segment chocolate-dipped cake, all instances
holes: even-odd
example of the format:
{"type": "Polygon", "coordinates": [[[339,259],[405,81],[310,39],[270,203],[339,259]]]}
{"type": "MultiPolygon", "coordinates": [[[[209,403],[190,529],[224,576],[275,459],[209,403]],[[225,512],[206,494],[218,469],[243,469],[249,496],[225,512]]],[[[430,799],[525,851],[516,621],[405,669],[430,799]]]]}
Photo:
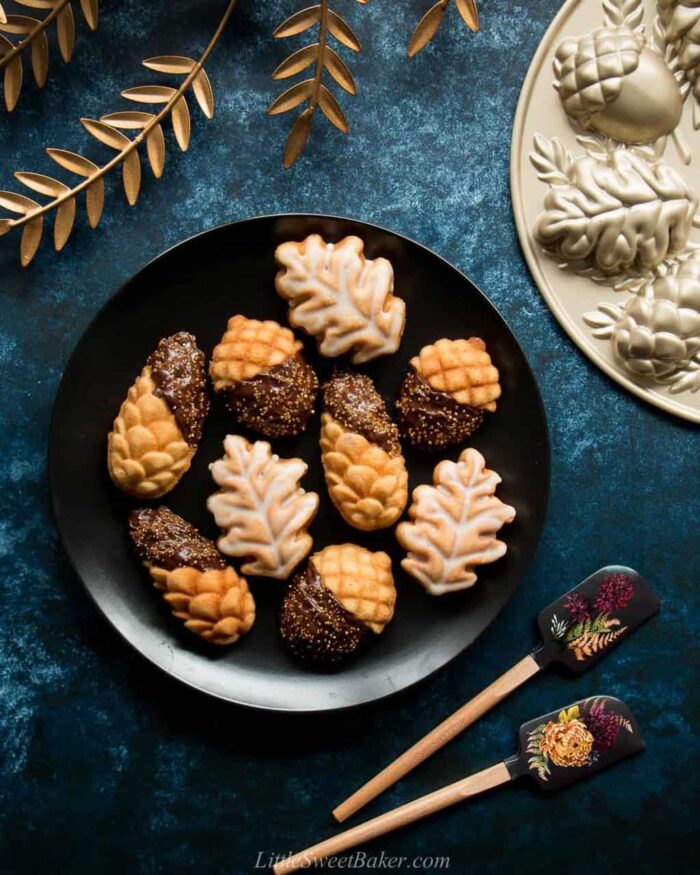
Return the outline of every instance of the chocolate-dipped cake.
{"type": "Polygon", "coordinates": [[[173,489],[190,466],[200,440],[209,407],[204,353],[197,347],[195,338],[187,332],[180,332],[160,341],[157,348],[149,357],[140,375],[129,390],[108,437],[108,469],[113,482],[124,492],[139,498],[159,498],[173,489]]]}
{"type": "Polygon", "coordinates": [[[309,667],[320,670],[339,668],[368,644],[374,634],[380,634],[393,616],[396,596],[389,556],[382,552],[373,553],[352,543],[328,547],[312,556],[304,569],[296,574],[289,585],[280,614],[279,629],[282,640],[290,654],[309,667]]]}
{"type": "Polygon", "coordinates": [[[272,321],[257,321],[238,314],[229,320],[226,332],[214,351],[210,365],[210,375],[216,392],[221,394],[230,410],[242,424],[268,437],[294,436],[303,432],[313,411],[318,385],[316,375],[300,353],[303,347],[290,330],[272,321]]]}
{"type": "Polygon", "coordinates": [[[184,621],[185,627],[210,643],[224,645],[235,643],[239,637],[249,631],[255,621],[255,604],[245,579],[226,563],[212,541],[206,538],[192,525],[165,507],[134,510],[129,517],[130,536],[135,551],[148,570],[157,588],[163,591],[163,598],[169,605],[174,616],[184,621]]]}
{"type": "Polygon", "coordinates": [[[191,524],[165,506],[154,508],[136,509],[129,516],[130,535],[135,552],[143,562],[168,570],[172,570],[179,567],[190,566],[202,571],[225,568],[226,561],[212,541],[204,536],[191,524]]]}
{"type": "Polygon", "coordinates": [[[392,526],[401,515],[407,502],[408,477],[399,439],[398,428],[390,419],[383,401],[369,377],[350,371],[339,371],[323,387],[324,411],[321,422],[321,438],[322,462],[331,499],[346,521],[358,529],[369,531],[392,526]]]}
{"type": "Polygon", "coordinates": [[[439,450],[458,444],[470,437],[483,422],[486,412],[494,412],[501,393],[498,370],[493,366],[483,341],[477,337],[467,340],[454,340],[442,339],[422,349],[418,355],[411,359],[409,372],[400,386],[396,404],[397,416],[401,434],[414,448],[424,450],[439,450]]]}

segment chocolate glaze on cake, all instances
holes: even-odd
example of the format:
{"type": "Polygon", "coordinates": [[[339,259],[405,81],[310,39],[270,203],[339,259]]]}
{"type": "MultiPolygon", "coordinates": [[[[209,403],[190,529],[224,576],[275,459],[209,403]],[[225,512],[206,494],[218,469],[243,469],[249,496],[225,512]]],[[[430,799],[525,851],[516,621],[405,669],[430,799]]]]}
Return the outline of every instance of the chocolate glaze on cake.
{"type": "Polygon", "coordinates": [[[131,513],[129,518],[130,534],[135,551],[141,559],[163,569],[170,570],[181,567],[193,567],[203,571],[226,568],[226,563],[213,542],[199,533],[195,527],[162,505],[161,507],[136,510],[131,513]]]}
{"type": "Polygon", "coordinates": [[[432,450],[442,449],[460,443],[471,435],[482,423],[485,415],[482,409],[459,403],[447,393],[435,390],[411,367],[399,390],[396,407],[401,434],[415,449],[432,450]]]}
{"type": "Polygon", "coordinates": [[[186,332],[180,332],[169,337],[163,338],[147,361],[156,387],[155,394],[163,398],[171,410],[189,446],[196,447],[201,437],[204,423],[209,409],[209,400],[206,381],[205,355],[197,346],[194,336],[186,332]]]}
{"type": "Polygon", "coordinates": [[[313,370],[298,353],[278,365],[249,379],[240,381],[233,386],[224,390],[224,396],[228,406],[244,425],[269,437],[280,437],[293,436],[303,432],[313,411],[318,387],[318,380],[313,370]]]}
{"type": "Polygon", "coordinates": [[[401,451],[398,428],[389,417],[383,400],[375,388],[370,378],[364,375],[350,371],[338,371],[323,387],[323,399],[326,410],[343,426],[350,431],[360,434],[369,441],[377,444],[391,456],[400,455],[401,451]]]}
{"type": "Polygon", "coordinates": [[[330,669],[338,667],[361,649],[372,636],[371,629],[347,611],[323,585],[318,571],[310,559],[306,568],[295,575],[287,590],[280,613],[279,629],[282,640],[289,652],[302,663],[317,669],[330,669]]]}

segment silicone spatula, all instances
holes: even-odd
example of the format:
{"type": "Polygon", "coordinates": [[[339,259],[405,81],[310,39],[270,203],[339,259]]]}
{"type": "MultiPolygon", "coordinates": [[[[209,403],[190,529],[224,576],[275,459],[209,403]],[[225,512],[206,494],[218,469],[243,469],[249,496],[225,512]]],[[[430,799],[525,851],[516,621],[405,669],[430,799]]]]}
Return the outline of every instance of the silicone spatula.
{"type": "Polygon", "coordinates": [[[450,741],[534,675],[557,660],[576,672],[584,671],[597,663],[617,644],[659,610],[659,602],[649,586],[635,570],[623,566],[607,566],[597,571],[538,614],[538,624],[542,639],[541,645],[450,716],[361,787],[332,812],[339,823],[351,816],[450,741]]]}
{"type": "Polygon", "coordinates": [[[578,701],[567,708],[552,712],[522,725],[519,732],[519,753],[506,760],[341,833],[279,862],[273,868],[276,875],[286,875],[408,824],[456,803],[523,776],[530,776],[545,791],[558,790],[589,776],[644,748],[644,743],[631,711],[619,700],[605,695],[578,701]]]}

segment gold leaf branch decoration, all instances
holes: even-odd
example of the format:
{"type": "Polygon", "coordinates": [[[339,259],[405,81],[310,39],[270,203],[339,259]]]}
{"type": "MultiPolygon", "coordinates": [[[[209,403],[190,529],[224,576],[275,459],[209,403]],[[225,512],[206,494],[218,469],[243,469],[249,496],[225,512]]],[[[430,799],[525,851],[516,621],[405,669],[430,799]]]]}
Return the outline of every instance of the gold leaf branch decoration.
{"type": "Polygon", "coordinates": [[[123,186],[128,203],[134,206],[141,190],[142,168],[139,147],[145,143],[148,161],[155,178],[162,176],[165,158],[165,141],[163,122],[170,116],[177,144],[185,152],[190,142],[191,118],[185,94],[191,88],[197,102],[207,118],[213,118],[214,108],[212,88],[204,67],[236,6],[236,0],[231,0],[207,47],[197,61],[181,56],[163,56],[146,59],[143,64],[151,70],[185,77],[179,86],[147,85],[127,89],[121,93],[127,100],[159,109],[155,111],[136,110],[115,112],[96,119],[81,118],[82,125],[93,137],[117,153],[101,167],[80,154],[50,147],[46,152],[59,166],[83,180],[72,187],[57,179],[41,174],[25,172],[15,173],[15,179],[34,192],[52,198],[48,203],[41,204],[32,198],[11,191],[0,191],[0,206],[20,218],[0,218],[0,237],[15,228],[23,228],[20,246],[21,264],[26,267],[32,260],[43,237],[44,217],[55,210],[54,243],[56,250],[62,249],[73,230],[78,195],[85,192],[85,209],[90,226],[95,229],[101,218],[105,196],[104,177],[113,169],[121,166],[123,186]],[[132,140],[124,131],[138,131],[132,140]]]}
{"type": "MultiPolygon", "coordinates": [[[[49,45],[47,30],[55,21],[59,51],[64,62],[68,63],[72,57],[75,41],[75,20],[70,0],[14,0],[18,5],[48,12],[43,19],[22,15],[7,15],[0,4],[0,71],[2,75],[5,104],[8,111],[14,110],[21,92],[23,79],[22,53],[30,48],[31,65],[34,78],[38,87],[42,88],[47,80],[49,64],[49,45]],[[5,34],[21,36],[20,42],[14,43],[5,34]]],[[[94,31],[98,26],[99,0],[79,0],[83,15],[90,29],[94,31]]]]}
{"type": "MultiPolygon", "coordinates": [[[[411,38],[407,51],[408,57],[413,57],[431,41],[439,29],[451,0],[439,0],[431,6],[418,23],[411,38]]],[[[479,31],[479,15],[476,0],[453,0],[463,20],[469,29],[475,33],[479,31]]]]}
{"type": "MultiPolygon", "coordinates": [[[[275,80],[285,79],[302,72],[313,65],[314,69],[313,76],[295,84],[286,90],[273,101],[268,110],[269,116],[288,112],[308,100],[308,105],[293,124],[287,139],[284,155],[284,166],[290,168],[302,152],[308,140],[315,111],[319,108],[329,121],[343,133],[347,133],[349,129],[345,115],[338,101],[322,80],[324,70],[343,89],[353,97],[357,91],[355,83],[347,64],[329,43],[329,37],[333,37],[340,43],[355,52],[359,52],[361,48],[359,41],[348,23],[329,7],[329,0],[321,0],[318,4],[301,10],[288,18],[274,31],[273,36],[279,39],[298,35],[318,24],[318,41],[295,51],[280,64],[271,76],[275,80]]],[[[368,0],[357,0],[363,6],[368,0]]]]}

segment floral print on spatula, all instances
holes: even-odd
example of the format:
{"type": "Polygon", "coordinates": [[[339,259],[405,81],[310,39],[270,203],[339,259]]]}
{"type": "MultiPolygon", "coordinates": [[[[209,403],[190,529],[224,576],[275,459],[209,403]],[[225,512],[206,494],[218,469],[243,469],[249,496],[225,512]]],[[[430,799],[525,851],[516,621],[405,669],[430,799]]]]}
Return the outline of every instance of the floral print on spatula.
{"type": "Polygon", "coordinates": [[[562,768],[580,768],[592,766],[596,763],[602,751],[609,751],[615,746],[620,732],[633,733],[633,728],[626,716],[607,710],[605,699],[592,699],[585,702],[583,706],[576,705],[560,712],[558,718],[539,725],[528,736],[527,751],[529,768],[536,771],[541,781],[548,781],[551,773],[551,766],[562,768]]]}
{"type": "Polygon", "coordinates": [[[568,616],[561,618],[554,614],[551,619],[550,629],[552,637],[555,641],[564,641],[567,649],[573,652],[576,660],[582,661],[613,643],[628,629],[615,614],[626,607],[634,594],[634,584],[630,577],[624,574],[613,574],[603,580],[592,601],[582,594],[574,593],[565,598],[563,606],[568,616]]]}
{"type": "Polygon", "coordinates": [[[568,592],[564,593],[538,614],[537,622],[543,641],[542,646],[533,655],[542,668],[553,660],[563,663],[571,670],[578,672],[587,670],[659,610],[659,601],[647,581],[632,568],[622,565],[608,565],[596,571],[568,592]]]}

